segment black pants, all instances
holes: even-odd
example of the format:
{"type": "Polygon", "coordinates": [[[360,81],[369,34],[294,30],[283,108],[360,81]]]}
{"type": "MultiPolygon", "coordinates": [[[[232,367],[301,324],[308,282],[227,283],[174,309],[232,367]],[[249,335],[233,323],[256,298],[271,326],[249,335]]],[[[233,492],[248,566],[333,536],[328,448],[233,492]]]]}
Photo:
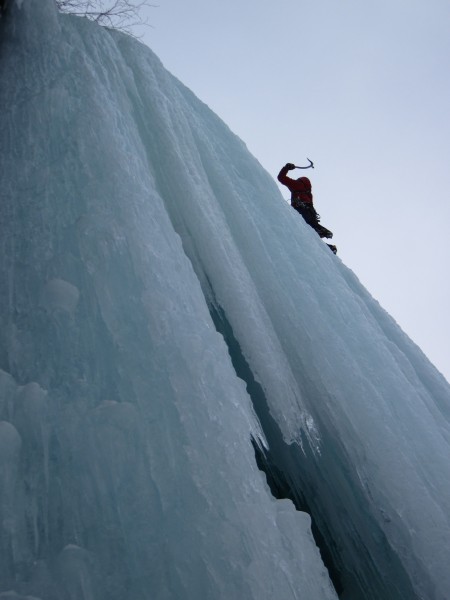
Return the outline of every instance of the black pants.
{"type": "Polygon", "coordinates": [[[301,214],[306,223],[312,227],[313,229],[317,230],[319,225],[320,217],[314,208],[312,204],[307,203],[299,201],[293,200],[292,202],[292,206],[295,210],[301,214]]]}

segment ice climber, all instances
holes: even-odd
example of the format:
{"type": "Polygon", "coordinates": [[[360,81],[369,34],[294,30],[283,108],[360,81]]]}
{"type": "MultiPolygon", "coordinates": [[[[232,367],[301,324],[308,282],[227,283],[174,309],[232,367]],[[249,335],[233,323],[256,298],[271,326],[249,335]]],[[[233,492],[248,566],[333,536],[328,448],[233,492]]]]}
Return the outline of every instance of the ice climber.
{"type": "MultiPolygon", "coordinates": [[[[333,234],[319,223],[320,217],[314,208],[311,181],[306,177],[301,177],[297,179],[293,179],[287,176],[287,172],[297,168],[293,163],[287,163],[280,171],[278,175],[278,180],[290,190],[291,194],[291,206],[301,214],[306,223],[312,227],[318,234],[321,238],[332,238],[333,234]]],[[[331,250],[336,254],[336,246],[328,244],[331,250]]]]}

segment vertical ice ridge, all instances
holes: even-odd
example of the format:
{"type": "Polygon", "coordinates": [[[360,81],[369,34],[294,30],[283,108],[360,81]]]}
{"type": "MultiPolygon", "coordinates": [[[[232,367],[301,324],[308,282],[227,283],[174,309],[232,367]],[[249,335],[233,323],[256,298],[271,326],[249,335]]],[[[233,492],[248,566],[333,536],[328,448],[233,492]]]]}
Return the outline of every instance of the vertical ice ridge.
{"type": "Polygon", "coordinates": [[[168,166],[149,163],[148,134],[165,143],[164,129],[171,125],[162,118],[155,119],[151,133],[141,136],[142,123],[150,117],[134,101],[133,77],[149,77],[148,68],[132,73],[117,46],[117,37],[84,20],[58,16],[52,2],[29,0],[10,14],[11,35],[2,41],[0,98],[13,108],[0,116],[0,131],[8,133],[0,155],[7,167],[0,175],[7,191],[0,223],[5,252],[0,265],[0,278],[11,286],[1,289],[0,318],[1,353],[0,409],[12,422],[1,426],[18,480],[26,483],[13,510],[16,555],[1,564],[0,593],[37,596],[50,600],[137,600],[263,598],[330,600],[336,597],[309,531],[309,519],[274,501],[255,464],[250,438],[259,431],[245,387],[232,368],[225,344],[213,326],[199,282],[173,228],[157,182],[158,171],[168,166]]]}
{"type": "Polygon", "coordinates": [[[448,383],[433,365],[429,364],[421,349],[411,340],[407,337],[394,320],[363,287],[351,271],[342,265],[342,274],[350,288],[360,298],[387,340],[391,341],[395,350],[402,358],[398,361],[400,367],[406,369],[410,380],[416,388],[424,388],[424,401],[427,401],[427,396],[432,396],[433,402],[428,402],[430,411],[434,411],[440,420],[443,416],[448,424],[450,417],[450,407],[448,401],[448,383]]]}
{"type": "MultiPolygon", "coordinates": [[[[160,195],[164,202],[174,228],[180,236],[186,253],[190,259],[208,300],[208,289],[211,284],[216,294],[220,294],[221,302],[227,309],[228,317],[245,328],[246,334],[242,339],[243,350],[253,365],[255,375],[263,386],[270,388],[272,397],[282,394],[286,399],[282,414],[275,403],[271,406],[283,428],[287,440],[300,439],[301,425],[296,423],[296,411],[303,408],[300,390],[286,361],[280,359],[282,350],[249,268],[236,242],[235,231],[240,219],[233,218],[227,205],[232,194],[234,203],[236,194],[227,175],[225,166],[236,150],[243,155],[243,160],[253,166],[257,164],[248,154],[240,140],[231,134],[208,109],[204,108],[207,120],[220,135],[230,135],[233,149],[219,160],[206,159],[207,150],[204,143],[205,132],[197,133],[201,126],[191,114],[192,100],[186,103],[185,96],[189,94],[182,85],[164,70],[159,60],[147,49],[138,54],[133,51],[133,41],[120,36],[119,43],[125,60],[135,75],[136,95],[132,101],[142,123],[140,133],[143,145],[147,150],[149,162],[155,172],[155,182],[160,195]],[[242,306],[236,306],[235,289],[239,289],[242,306]],[[167,123],[155,136],[154,123],[167,123]],[[149,75],[145,78],[137,76],[143,71],[149,75]],[[215,267],[218,263],[223,267],[218,273],[215,267]],[[220,237],[212,234],[220,229],[220,237]],[[216,180],[213,186],[210,180],[212,176],[216,180]],[[238,281],[233,277],[238,273],[238,281]]],[[[251,229],[251,235],[258,235],[257,229],[251,229]]],[[[276,189],[271,181],[272,191],[276,189]]]]}
{"type": "Polygon", "coordinates": [[[356,517],[366,500],[364,484],[360,490],[352,488],[352,497],[347,499],[346,505],[336,508],[334,496],[330,498],[323,481],[318,481],[314,471],[322,471],[323,480],[332,479],[335,486],[346,488],[345,466],[336,461],[336,444],[325,431],[320,441],[320,453],[315,447],[312,439],[305,445],[286,443],[277,422],[270,414],[266,397],[261,387],[255,380],[224,311],[217,305],[211,304],[210,308],[217,330],[224,336],[236,372],[245,382],[263,430],[268,446],[254,448],[259,466],[265,473],[273,494],[277,498],[290,498],[299,510],[304,510],[312,515],[316,534],[322,556],[331,574],[338,593],[344,591],[353,600],[377,600],[382,597],[399,598],[416,598],[405,570],[376,521],[366,510],[362,516],[356,517]],[[348,537],[344,520],[353,514],[358,533],[348,537]],[[370,536],[377,539],[375,543],[369,540],[370,536]]]}
{"type": "MultiPolygon", "coordinates": [[[[195,166],[185,164],[189,152],[170,154],[160,161],[174,165],[187,185],[174,192],[169,184],[161,188],[161,196],[174,204],[172,220],[186,247],[195,248],[190,254],[199,271],[205,270],[220,304],[224,307],[250,362],[257,364],[258,349],[250,340],[248,329],[232,314],[252,315],[255,311],[245,306],[246,292],[237,301],[236,290],[247,291],[242,272],[247,268],[263,309],[281,344],[286,362],[291,366],[302,400],[317,421],[320,434],[326,431],[331,448],[340,448],[342,461],[362,460],[362,466],[343,467],[357,482],[371,463],[379,461],[374,477],[361,497],[388,541],[403,563],[403,574],[409,569],[418,589],[433,585],[425,570],[434,567],[430,562],[405,553],[409,538],[408,525],[402,530],[403,541],[395,541],[396,534],[388,524],[395,518],[396,504],[404,501],[397,495],[402,485],[409,489],[408,500],[410,517],[420,519],[420,503],[413,500],[413,485],[405,476],[398,478],[398,464],[402,465],[423,495],[423,506],[428,505],[435,491],[423,487],[429,478],[425,476],[419,462],[424,450],[434,456],[441,455],[440,441],[427,437],[416,454],[414,430],[425,422],[434,423],[425,412],[425,403],[435,404],[435,400],[421,395],[408,379],[405,369],[383,332],[385,318],[381,313],[374,320],[367,305],[371,300],[363,301],[348,288],[343,270],[334,267],[340,264],[319,247],[319,240],[282,207],[276,212],[267,190],[256,187],[250,189],[237,178],[239,153],[234,142],[215,144],[224,134],[217,134],[215,118],[198,108],[189,124],[191,133],[172,140],[177,147],[187,140],[195,139],[195,166]],[[211,253],[200,252],[198,247],[206,242],[209,231],[221,229],[215,240],[226,247],[229,231],[243,266],[232,262],[225,252],[207,266],[203,258],[211,253]],[[206,172],[207,201],[201,189],[197,198],[195,193],[187,193],[192,169],[196,173],[206,172]],[[268,222],[275,227],[278,235],[291,234],[289,253],[268,231],[268,222]],[[384,478],[396,491],[390,500],[375,490],[384,478]],[[229,262],[236,276],[226,290],[221,287],[229,262]],[[389,440],[389,451],[377,452],[378,439],[389,440]],[[205,207],[209,218],[202,229],[200,207],[205,207]],[[208,118],[207,134],[201,127],[199,114],[208,118]],[[390,417],[390,428],[384,429],[383,420],[390,417]],[[264,242],[275,252],[271,257],[264,247],[264,242]],[[232,185],[228,177],[229,170],[234,170],[232,185]],[[358,334],[353,333],[353,322],[358,324],[358,334]],[[409,404],[408,393],[414,397],[415,404],[409,404]],[[415,575],[411,561],[418,561],[415,575]],[[197,166],[199,153],[201,157],[201,170],[197,166]],[[266,211],[274,217],[273,221],[264,215],[266,211]],[[374,431],[367,427],[372,418],[374,431]],[[220,263],[219,274],[212,274],[220,263]],[[402,412],[409,416],[402,422],[402,412]],[[377,508],[391,503],[393,507],[377,508]],[[210,203],[216,208],[211,214],[210,203]],[[302,310],[297,310],[296,299],[302,310]],[[280,318],[280,309],[285,319],[280,318]]],[[[280,398],[286,399],[279,386],[268,395],[272,411],[278,414],[280,398]]],[[[323,497],[330,494],[318,463],[309,475],[321,481],[323,497]]],[[[174,118],[180,133],[186,120],[177,103],[174,118]]],[[[415,551],[428,553],[425,527],[415,551]]],[[[409,585],[405,579],[397,590],[400,596],[409,585]]],[[[290,404],[287,400],[282,406],[290,421],[290,404]]],[[[447,495],[443,488],[437,494],[445,505],[447,495]]],[[[445,522],[445,513],[436,508],[435,514],[445,522]]],[[[335,515],[329,506],[328,523],[335,515]]],[[[431,478],[438,483],[439,477],[437,470],[431,478]]],[[[364,519],[365,508],[359,507],[360,517],[364,519]]],[[[379,543],[380,556],[385,551],[379,543]]],[[[168,103],[164,115],[171,111],[168,103]]],[[[364,584],[370,586],[370,576],[364,584]]]]}
{"type": "Polygon", "coordinates": [[[0,404],[4,443],[26,489],[20,486],[6,543],[0,590],[40,596],[48,600],[68,598],[146,600],[151,589],[152,598],[331,598],[335,596],[309,533],[307,518],[294,512],[290,504],[273,500],[256,466],[250,440],[257,430],[245,384],[236,375],[223,339],[216,331],[209,312],[211,296],[223,312],[285,439],[295,439],[309,413],[321,438],[321,453],[288,454],[287,445],[273,434],[272,447],[279,442],[280,466],[307,505],[360,586],[343,590],[353,600],[375,588],[394,600],[416,595],[444,600],[450,585],[447,566],[449,523],[448,421],[449,389],[419,352],[358,287],[340,263],[281,198],[272,179],[221,121],[167,72],[153,54],[133,40],[72,17],[59,18],[51,1],[28,0],[1,22],[0,101],[9,109],[0,115],[2,173],[1,239],[0,286],[0,404]]]}
{"type": "MultiPolygon", "coordinates": [[[[168,147],[185,147],[186,151],[158,158],[163,163],[170,164],[178,171],[175,183],[164,173],[166,179],[160,187],[174,224],[197,271],[210,281],[219,303],[224,308],[255,374],[268,394],[271,410],[280,423],[292,424],[291,410],[297,411],[297,398],[312,413],[320,434],[334,430],[333,422],[340,424],[340,433],[332,432],[329,442],[336,447],[341,446],[342,460],[350,460],[346,447],[352,438],[356,440],[372,417],[378,426],[374,431],[367,430],[361,448],[352,450],[365,461],[376,449],[377,439],[389,440],[390,456],[396,457],[416,480],[418,488],[429,479],[407,454],[416,455],[416,462],[423,453],[422,449],[433,447],[432,454],[440,453],[438,441],[427,438],[416,454],[414,428],[421,422],[431,421],[424,407],[428,401],[437,417],[435,400],[429,400],[429,392],[424,397],[411,378],[411,365],[402,362],[400,347],[405,347],[406,336],[397,349],[385,338],[386,318],[383,314],[373,315],[369,296],[363,299],[348,288],[348,277],[337,261],[325,253],[311,232],[305,230],[303,240],[299,235],[302,227],[295,215],[287,215],[280,205],[280,215],[273,219],[279,235],[296,234],[289,238],[291,246],[289,256],[281,244],[277,245],[267,228],[269,220],[263,213],[276,214],[270,199],[277,194],[246,184],[244,165],[250,170],[246,161],[241,162],[242,148],[236,140],[216,144],[225,135],[217,120],[205,109],[192,110],[190,120],[179,109],[180,102],[176,101],[173,110],[165,95],[163,118],[170,118],[172,125],[167,131],[172,140],[168,147]],[[255,333],[266,319],[265,337],[274,340],[274,356],[278,355],[280,342],[285,362],[282,369],[277,368],[286,384],[289,366],[295,378],[290,388],[297,390],[290,402],[278,380],[271,388],[269,371],[258,369],[258,350],[255,333]],[[404,398],[409,391],[418,400],[416,405],[397,406],[396,398],[404,398]],[[217,237],[209,237],[217,244],[205,252],[209,231],[220,231],[217,237]],[[392,415],[392,432],[380,427],[386,415],[392,415]],[[192,173],[205,184],[190,191],[192,173]],[[257,314],[250,288],[255,289],[262,311],[257,314]],[[359,323],[361,334],[353,335],[353,322],[359,323]],[[344,439],[340,445],[332,439],[338,434],[344,439]],[[228,266],[232,274],[225,290],[228,266]],[[285,316],[292,318],[280,319],[280,305],[285,316]],[[266,245],[276,252],[272,255],[267,252],[266,245]],[[399,443],[405,448],[395,454],[399,443]],[[196,142],[193,150],[189,146],[193,138],[196,142]],[[280,397],[284,398],[280,417],[280,397]],[[253,323],[247,317],[257,315],[253,323]],[[329,349],[323,361],[324,347],[329,349]],[[248,328],[242,319],[243,314],[247,319],[248,328]],[[402,422],[402,412],[409,416],[402,422]],[[339,267],[324,269],[327,264],[339,267]],[[209,126],[205,131],[203,117],[209,126]],[[347,385],[351,373],[352,385],[347,385]],[[247,271],[249,286],[244,276],[247,271]],[[241,294],[237,300],[237,288],[241,294]]],[[[173,81],[175,87],[172,97],[192,100],[189,92],[162,72],[159,62],[156,67],[158,86],[173,81]]],[[[399,487],[391,459],[378,454],[384,477],[390,478],[393,488],[399,487]]],[[[377,501],[365,495],[365,501],[373,504],[374,514],[383,532],[388,533],[383,509],[378,513],[377,502],[387,502],[380,494],[377,501]]],[[[436,492],[431,488],[423,494],[430,501],[436,492]]],[[[320,464],[316,464],[318,478],[322,480],[320,464]]],[[[359,481],[358,470],[354,468],[353,477],[359,481]]],[[[439,480],[437,470],[431,479],[439,480]]],[[[410,537],[404,529],[405,540],[410,537]]]]}

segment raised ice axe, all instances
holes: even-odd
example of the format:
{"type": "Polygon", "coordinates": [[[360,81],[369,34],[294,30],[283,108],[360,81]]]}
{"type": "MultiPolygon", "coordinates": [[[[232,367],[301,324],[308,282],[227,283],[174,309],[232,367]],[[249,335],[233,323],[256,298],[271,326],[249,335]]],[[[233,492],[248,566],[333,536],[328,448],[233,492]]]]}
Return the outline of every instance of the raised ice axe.
{"type": "Polygon", "coordinates": [[[295,166],[296,169],[303,169],[314,168],[314,165],[312,161],[308,158],[307,159],[310,163],[309,165],[304,167],[300,166],[295,166]]]}

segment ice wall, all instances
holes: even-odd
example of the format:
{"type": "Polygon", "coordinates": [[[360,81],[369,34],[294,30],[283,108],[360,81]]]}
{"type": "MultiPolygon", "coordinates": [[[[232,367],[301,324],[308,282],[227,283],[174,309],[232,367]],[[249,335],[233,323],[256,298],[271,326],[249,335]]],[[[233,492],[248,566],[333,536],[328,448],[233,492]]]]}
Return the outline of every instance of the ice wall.
{"type": "Polygon", "coordinates": [[[47,599],[307,598],[335,598],[311,535],[308,518],[287,500],[274,500],[256,464],[251,439],[267,439],[269,449],[256,445],[256,455],[275,496],[290,499],[313,514],[317,540],[342,598],[353,600],[449,599],[450,470],[449,463],[450,386],[344,266],[281,198],[275,183],[228,128],[165,69],[151,51],[131,39],[76,18],[58,16],[50,0],[27,0],[13,6],[0,25],[0,122],[1,202],[0,321],[0,523],[0,590],[47,599]]]}
{"type": "MultiPolygon", "coordinates": [[[[164,72],[157,60],[141,46],[76,18],[59,18],[51,1],[29,0],[13,7],[2,23],[0,54],[0,116],[1,214],[0,497],[0,598],[55,600],[284,598],[330,600],[336,597],[310,531],[310,517],[295,510],[291,501],[275,501],[256,462],[251,440],[263,438],[243,381],[236,377],[224,340],[215,330],[199,283],[171,222],[156,179],[162,165],[151,164],[142,131],[151,117],[151,106],[170,102],[171,88],[160,91],[153,80],[164,72]],[[138,97],[137,84],[146,78],[155,86],[149,97],[138,97]],[[143,52],[142,70],[133,71],[126,56],[143,52]]],[[[147,126],[157,146],[168,123],[160,116],[147,126]]]]}

